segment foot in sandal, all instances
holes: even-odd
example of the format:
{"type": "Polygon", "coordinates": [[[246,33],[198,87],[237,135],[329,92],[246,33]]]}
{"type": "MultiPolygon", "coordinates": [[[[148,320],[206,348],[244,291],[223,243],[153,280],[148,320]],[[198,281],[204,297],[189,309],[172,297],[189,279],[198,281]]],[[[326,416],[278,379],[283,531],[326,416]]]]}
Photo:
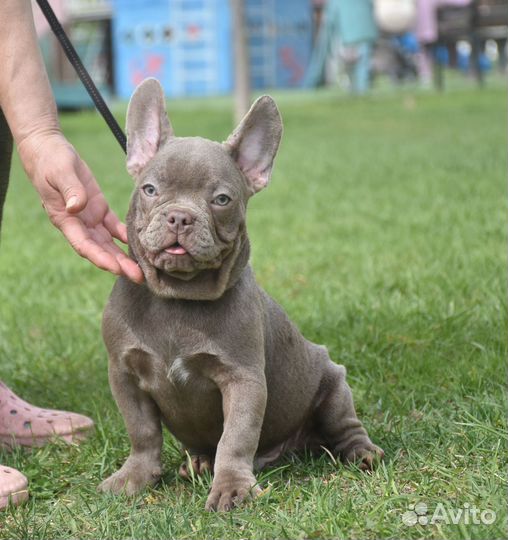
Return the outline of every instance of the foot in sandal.
{"type": "Polygon", "coordinates": [[[17,505],[24,501],[28,498],[28,482],[25,476],[15,469],[0,464],[0,510],[5,509],[9,504],[17,505]]]}
{"type": "Polygon", "coordinates": [[[17,445],[35,447],[42,446],[55,437],[69,442],[76,442],[86,437],[93,427],[93,421],[85,416],[74,413],[41,408],[31,405],[14,394],[5,384],[0,381],[0,445],[9,446],[17,445]]]}

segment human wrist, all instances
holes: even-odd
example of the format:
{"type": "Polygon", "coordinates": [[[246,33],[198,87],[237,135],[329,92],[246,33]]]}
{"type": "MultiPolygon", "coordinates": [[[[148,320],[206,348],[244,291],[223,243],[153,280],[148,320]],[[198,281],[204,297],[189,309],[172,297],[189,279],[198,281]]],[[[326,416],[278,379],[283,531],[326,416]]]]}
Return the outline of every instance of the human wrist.
{"type": "Polygon", "coordinates": [[[32,182],[35,180],[36,173],[39,161],[50,155],[47,147],[62,146],[72,149],[72,145],[65,138],[58,125],[54,126],[48,125],[43,128],[36,129],[26,135],[16,142],[18,153],[25,171],[32,182]]]}

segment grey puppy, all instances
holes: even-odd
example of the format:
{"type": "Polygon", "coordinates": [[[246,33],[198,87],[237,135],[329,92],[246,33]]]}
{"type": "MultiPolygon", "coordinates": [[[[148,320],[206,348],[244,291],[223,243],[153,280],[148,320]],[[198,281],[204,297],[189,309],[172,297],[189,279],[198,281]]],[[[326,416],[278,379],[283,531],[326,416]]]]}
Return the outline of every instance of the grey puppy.
{"type": "Polygon", "coordinates": [[[249,198],[267,185],[282,133],[282,121],[274,101],[268,96],[259,98],[224,144],[197,137],[176,138],[166,113],[163,91],[155,79],[147,79],[137,88],[129,104],[127,119],[127,169],[136,182],[127,218],[131,255],[139,262],[147,281],[139,286],[122,277],[117,280],[104,314],[103,333],[110,358],[109,376],[112,391],[123,416],[132,445],[131,454],[120,469],[100,485],[100,490],[133,494],[156,482],[161,474],[162,421],[192,458],[179,469],[182,475],[213,469],[214,478],[205,508],[226,510],[260,491],[253,470],[277,459],[286,450],[326,448],[345,462],[354,461],[367,470],[384,452],[372,443],[356,415],[344,367],[331,362],[326,349],[306,340],[280,307],[257,285],[249,263],[249,242],[246,230],[246,209],[249,198]]]}

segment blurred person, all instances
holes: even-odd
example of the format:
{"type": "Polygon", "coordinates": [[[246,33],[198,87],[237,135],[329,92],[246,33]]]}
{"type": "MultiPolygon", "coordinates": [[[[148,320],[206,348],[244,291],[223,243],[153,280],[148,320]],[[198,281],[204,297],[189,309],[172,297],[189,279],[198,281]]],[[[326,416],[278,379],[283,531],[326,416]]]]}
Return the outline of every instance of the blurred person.
{"type": "Polygon", "coordinates": [[[368,91],[370,84],[370,68],[373,46],[378,36],[378,32],[374,17],[372,0],[328,0],[324,11],[322,23],[319,30],[305,82],[305,86],[317,86],[321,81],[323,74],[325,63],[334,40],[340,40],[340,54],[350,78],[352,93],[359,95],[364,94],[368,91]]]}
{"type": "MultiPolygon", "coordinates": [[[[15,141],[24,170],[38,193],[50,220],[62,232],[76,252],[100,268],[118,275],[122,274],[139,283],[144,279],[141,270],[114,242],[114,238],[127,242],[126,228],[110,209],[93,175],[61,132],[56,107],[37,42],[30,0],[2,0],[0,10],[3,26],[0,36],[0,221],[8,185],[13,141],[15,141]]],[[[31,405],[14,394],[4,383],[0,382],[0,445],[41,446],[56,436],[68,442],[78,441],[89,433],[93,426],[92,420],[80,414],[44,409],[31,405]]],[[[10,467],[0,466],[0,508],[6,507],[10,500],[14,505],[27,498],[27,480],[21,473],[10,467]]]]}
{"type": "Polygon", "coordinates": [[[418,41],[420,45],[420,51],[417,56],[418,73],[420,81],[423,86],[430,86],[432,83],[434,46],[438,38],[438,8],[445,6],[466,6],[470,4],[472,0],[416,0],[417,12],[415,30],[418,41]]]}

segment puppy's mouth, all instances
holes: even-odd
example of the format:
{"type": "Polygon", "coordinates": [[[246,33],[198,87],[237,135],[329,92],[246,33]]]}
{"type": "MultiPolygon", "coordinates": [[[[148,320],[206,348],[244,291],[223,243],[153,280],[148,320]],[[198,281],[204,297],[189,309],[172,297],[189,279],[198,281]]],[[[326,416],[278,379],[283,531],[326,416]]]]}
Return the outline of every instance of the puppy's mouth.
{"type": "Polygon", "coordinates": [[[192,240],[187,238],[181,239],[174,236],[155,250],[146,249],[145,254],[146,260],[154,269],[159,280],[163,280],[165,275],[178,278],[184,280],[189,280],[196,276],[200,271],[216,269],[221,266],[223,257],[227,255],[230,249],[216,250],[212,253],[196,250],[192,240]]]}
{"type": "Polygon", "coordinates": [[[177,241],[170,246],[164,249],[163,251],[171,255],[175,255],[179,256],[187,254],[187,251],[184,246],[183,246],[177,241]]]}

